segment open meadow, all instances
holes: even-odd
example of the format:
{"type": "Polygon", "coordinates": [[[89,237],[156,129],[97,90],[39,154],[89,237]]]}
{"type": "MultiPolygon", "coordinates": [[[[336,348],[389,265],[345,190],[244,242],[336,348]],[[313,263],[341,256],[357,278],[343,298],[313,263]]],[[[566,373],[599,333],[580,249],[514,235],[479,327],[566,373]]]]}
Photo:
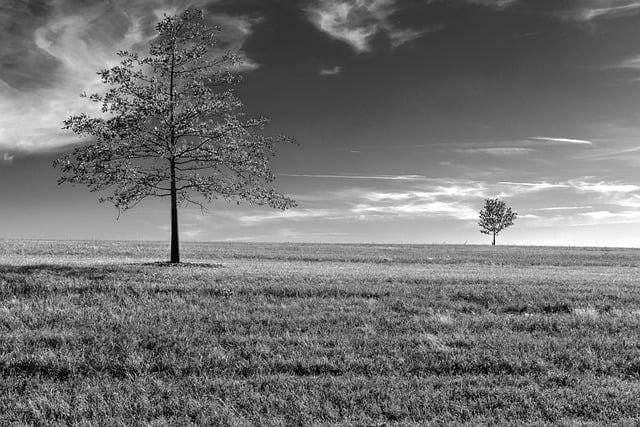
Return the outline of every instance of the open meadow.
{"type": "Polygon", "coordinates": [[[155,263],[168,257],[168,247],[165,243],[28,241],[0,241],[0,425],[342,425],[543,424],[587,425],[640,424],[640,249],[507,247],[427,245],[339,245],[220,243],[183,244],[183,266],[155,263]]]}

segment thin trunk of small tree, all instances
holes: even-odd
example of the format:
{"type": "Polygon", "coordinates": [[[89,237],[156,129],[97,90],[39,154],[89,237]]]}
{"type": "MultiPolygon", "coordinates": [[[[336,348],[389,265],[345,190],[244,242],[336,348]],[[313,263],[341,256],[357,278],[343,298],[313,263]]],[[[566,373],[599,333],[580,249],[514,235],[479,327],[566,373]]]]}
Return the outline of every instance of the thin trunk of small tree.
{"type": "Polygon", "coordinates": [[[177,194],[175,172],[175,163],[172,159],[170,166],[171,170],[171,183],[170,181],[171,189],[171,229],[171,250],[170,263],[180,263],[179,246],[178,219],[177,194]]]}
{"type": "Polygon", "coordinates": [[[495,246],[495,242],[496,234],[494,231],[493,236],[492,246],[495,246]]]}

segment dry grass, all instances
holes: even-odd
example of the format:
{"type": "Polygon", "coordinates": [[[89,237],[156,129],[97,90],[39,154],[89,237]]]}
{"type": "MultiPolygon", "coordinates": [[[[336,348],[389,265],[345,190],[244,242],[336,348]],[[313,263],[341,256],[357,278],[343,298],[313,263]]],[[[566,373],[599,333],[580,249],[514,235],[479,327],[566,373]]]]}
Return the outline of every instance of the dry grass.
{"type": "Polygon", "coordinates": [[[0,425],[332,425],[525,424],[640,423],[640,314],[640,288],[637,282],[640,251],[611,249],[433,246],[186,244],[183,257],[193,263],[175,268],[152,263],[166,257],[167,245],[133,242],[72,242],[8,241],[0,244],[0,383],[0,425]]]}

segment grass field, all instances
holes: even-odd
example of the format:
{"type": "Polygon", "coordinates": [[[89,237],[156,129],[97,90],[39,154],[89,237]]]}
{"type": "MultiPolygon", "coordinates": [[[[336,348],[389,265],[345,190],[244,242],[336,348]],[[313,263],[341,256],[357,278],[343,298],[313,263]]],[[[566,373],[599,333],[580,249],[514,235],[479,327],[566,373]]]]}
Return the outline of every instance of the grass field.
{"type": "Polygon", "coordinates": [[[168,246],[160,243],[0,241],[0,425],[383,425],[502,424],[638,425],[640,414],[640,250],[622,249],[387,245],[183,244],[183,267],[153,263],[167,258],[168,246]]]}

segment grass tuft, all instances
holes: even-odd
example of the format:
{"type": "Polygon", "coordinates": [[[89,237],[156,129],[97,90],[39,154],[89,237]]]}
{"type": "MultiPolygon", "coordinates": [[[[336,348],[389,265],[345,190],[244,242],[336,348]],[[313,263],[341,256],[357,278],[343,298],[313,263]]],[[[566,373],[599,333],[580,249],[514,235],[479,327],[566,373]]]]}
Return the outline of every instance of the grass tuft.
{"type": "Polygon", "coordinates": [[[527,425],[634,425],[640,423],[640,289],[636,278],[640,251],[619,249],[385,245],[187,244],[183,256],[190,262],[176,266],[154,261],[166,256],[164,244],[132,242],[94,242],[0,241],[0,362],[0,425],[473,425],[496,424],[527,425]]]}

